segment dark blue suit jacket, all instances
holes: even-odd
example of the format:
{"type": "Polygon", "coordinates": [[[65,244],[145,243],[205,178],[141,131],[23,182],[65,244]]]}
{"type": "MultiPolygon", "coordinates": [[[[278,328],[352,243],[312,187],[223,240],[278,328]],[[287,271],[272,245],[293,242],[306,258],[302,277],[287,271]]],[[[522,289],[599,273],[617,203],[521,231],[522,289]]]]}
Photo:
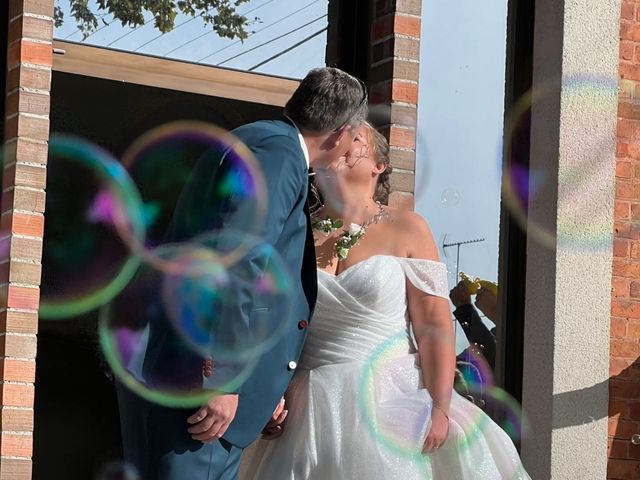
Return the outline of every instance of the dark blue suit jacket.
{"type": "MultiPolygon", "coordinates": [[[[234,293],[234,302],[228,303],[224,311],[224,324],[229,328],[217,335],[232,347],[236,337],[250,333],[252,323],[273,321],[284,327],[274,346],[260,355],[248,378],[238,387],[230,390],[239,394],[239,404],[236,416],[223,438],[234,445],[244,448],[256,438],[268,420],[294,374],[293,363],[298,361],[306,334],[305,324],[310,321],[317,295],[317,279],[314,247],[307,205],[308,170],[296,127],[287,119],[255,122],[241,127],[231,132],[252,151],[264,175],[267,191],[266,217],[258,234],[260,239],[274,247],[288,267],[292,277],[291,305],[284,314],[276,308],[271,312],[255,302],[253,293],[249,288],[234,293]],[[286,315],[285,320],[276,316],[286,315]]],[[[211,230],[241,230],[246,227],[245,205],[230,198],[221,201],[212,187],[213,177],[219,170],[220,158],[205,154],[198,162],[177,206],[168,240],[183,241],[211,230]]],[[[164,325],[152,327],[145,362],[145,376],[153,377],[153,373],[171,367],[175,357],[169,351],[176,335],[164,325]]],[[[213,352],[215,372],[212,378],[202,380],[204,387],[215,390],[236,372],[237,365],[227,365],[224,359],[218,360],[213,352]]],[[[238,268],[249,268],[253,276],[259,276],[265,265],[264,259],[249,252],[238,268]]],[[[191,372],[200,381],[202,359],[194,355],[191,372]]]]}

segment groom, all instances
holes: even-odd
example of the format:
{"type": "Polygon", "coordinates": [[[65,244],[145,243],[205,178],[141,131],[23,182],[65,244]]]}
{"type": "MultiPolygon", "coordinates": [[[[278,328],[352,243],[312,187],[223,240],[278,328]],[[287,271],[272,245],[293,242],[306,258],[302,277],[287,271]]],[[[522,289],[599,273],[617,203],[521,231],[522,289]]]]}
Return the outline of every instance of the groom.
{"type": "MultiPolygon", "coordinates": [[[[249,147],[261,168],[267,186],[268,206],[260,239],[274,247],[288,266],[293,278],[291,296],[293,303],[286,318],[284,335],[272,349],[261,355],[253,372],[240,387],[231,391],[217,389],[215,380],[229,375],[224,365],[219,367],[206,360],[202,366],[202,382],[204,387],[216,392],[198,411],[170,408],[153,405],[125,390],[119,389],[125,458],[138,468],[144,480],[225,480],[237,478],[242,450],[255,440],[270,419],[295,371],[316,299],[317,287],[314,245],[307,205],[308,167],[324,168],[351,149],[356,130],[367,115],[367,87],[356,78],[336,68],[319,68],[311,71],[302,81],[286,105],[283,119],[260,121],[240,127],[231,132],[249,147]]],[[[211,191],[212,160],[204,157],[198,163],[182,195],[174,217],[172,240],[184,240],[205,232],[214,224],[235,230],[246,221],[242,216],[242,204],[227,210],[224,217],[189,223],[192,218],[202,219],[202,211],[207,211],[207,192],[211,191]]],[[[170,332],[155,333],[150,339],[144,366],[149,370],[171,360],[161,359],[163,336],[170,336],[170,332]]],[[[222,321],[251,325],[252,312],[257,310],[249,293],[244,291],[243,305],[222,321]]],[[[254,268],[260,268],[260,262],[255,262],[254,268]]]]}

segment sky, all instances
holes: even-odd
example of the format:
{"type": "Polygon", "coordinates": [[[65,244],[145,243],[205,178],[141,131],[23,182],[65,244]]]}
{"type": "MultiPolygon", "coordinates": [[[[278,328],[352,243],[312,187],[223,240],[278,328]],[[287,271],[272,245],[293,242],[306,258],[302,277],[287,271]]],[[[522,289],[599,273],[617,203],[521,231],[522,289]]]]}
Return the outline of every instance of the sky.
{"type": "MultiPolygon", "coordinates": [[[[416,210],[427,219],[440,249],[441,259],[450,267],[449,283],[456,284],[456,269],[496,282],[497,274],[505,64],[507,0],[489,0],[481,3],[476,0],[423,0],[416,166],[416,210]],[[460,261],[456,264],[457,251],[455,247],[443,248],[444,243],[462,242],[483,238],[482,242],[461,246],[460,261]]],[[[110,25],[101,27],[83,42],[90,44],[246,71],[302,41],[300,46],[257,68],[256,72],[301,79],[311,68],[325,65],[327,0],[251,0],[239,7],[239,12],[254,20],[248,28],[250,35],[244,42],[219,38],[198,18],[177,16],[173,32],[161,36],[151,22],[134,29],[123,27],[108,15],[103,17],[110,25]]],[[[57,39],[82,42],[82,37],[68,11],[68,1],[61,0],[56,3],[66,11],[66,22],[54,32],[57,39]]],[[[466,345],[464,337],[458,331],[458,351],[466,345]]]]}
{"type": "MultiPolygon", "coordinates": [[[[483,242],[461,246],[458,268],[473,277],[497,281],[500,202],[502,134],[503,130],[507,0],[492,0],[481,2],[474,0],[423,0],[420,64],[420,73],[416,163],[416,210],[427,220],[440,247],[441,260],[447,262],[450,284],[456,283],[456,247],[442,248],[443,243],[453,243],[485,238],[483,242]]],[[[464,337],[458,335],[458,351],[466,345],[464,337]]]]}
{"type": "MultiPolygon", "coordinates": [[[[239,6],[237,11],[253,21],[246,30],[251,34],[244,42],[220,38],[201,19],[183,15],[176,17],[173,31],[161,36],[151,21],[133,29],[129,27],[124,28],[108,14],[102,19],[110,25],[102,25],[90,36],[84,40],[69,12],[69,5],[67,0],[57,0],[56,4],[64,10],[65,20],[62,26],[57,28],[54,35],[56,39],[79,42],[121,50],[243,70],[248,70],[275,55],[323,30],[327,25],[327,0],[252,0],[239,6]]],[[[326,30],[287,53],[252,71],[293,78],[301,78],[312,68],[324,65],[326,40],[326,30]]],[[[95,8],[95,0],[91,0],[92,11],[103,14],[95,8]]],[[[146,13],[145,20],[151,19],[151,15],[146,13]]]]}

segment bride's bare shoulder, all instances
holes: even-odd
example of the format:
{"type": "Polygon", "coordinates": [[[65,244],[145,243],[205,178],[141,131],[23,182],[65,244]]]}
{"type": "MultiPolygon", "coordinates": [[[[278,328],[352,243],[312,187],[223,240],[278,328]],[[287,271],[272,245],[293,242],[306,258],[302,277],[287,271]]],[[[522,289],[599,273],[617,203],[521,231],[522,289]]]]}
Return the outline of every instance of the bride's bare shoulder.
{"type": "Polygon", "coordinates": [[[402,244],[402,248],[407,250],[407,256],[418,258],[438,259],[438,250],[430,228],[428,222],[422,216],[415,212],[402,209],[388,208],[389,218],[398,239],[402,244]]]}

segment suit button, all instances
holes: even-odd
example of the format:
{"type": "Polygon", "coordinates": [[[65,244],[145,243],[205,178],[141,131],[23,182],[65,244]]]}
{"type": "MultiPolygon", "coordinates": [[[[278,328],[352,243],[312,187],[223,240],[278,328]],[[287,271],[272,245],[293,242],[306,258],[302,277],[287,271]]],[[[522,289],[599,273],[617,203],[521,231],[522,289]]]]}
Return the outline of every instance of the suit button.
{"type": "Polygon", "coordinates": [[[298,323],[298,329],[301,330],[305,329],[309,326],[309,322],[307,320],[303,320],[299,322],[298,323]]]}
{"type": "Polygon", "coordinates": [[[297,367],[297,363],[294,361],[290,361],[288,364],[288,370],[291,371],[295,370],[297,367]]]}

